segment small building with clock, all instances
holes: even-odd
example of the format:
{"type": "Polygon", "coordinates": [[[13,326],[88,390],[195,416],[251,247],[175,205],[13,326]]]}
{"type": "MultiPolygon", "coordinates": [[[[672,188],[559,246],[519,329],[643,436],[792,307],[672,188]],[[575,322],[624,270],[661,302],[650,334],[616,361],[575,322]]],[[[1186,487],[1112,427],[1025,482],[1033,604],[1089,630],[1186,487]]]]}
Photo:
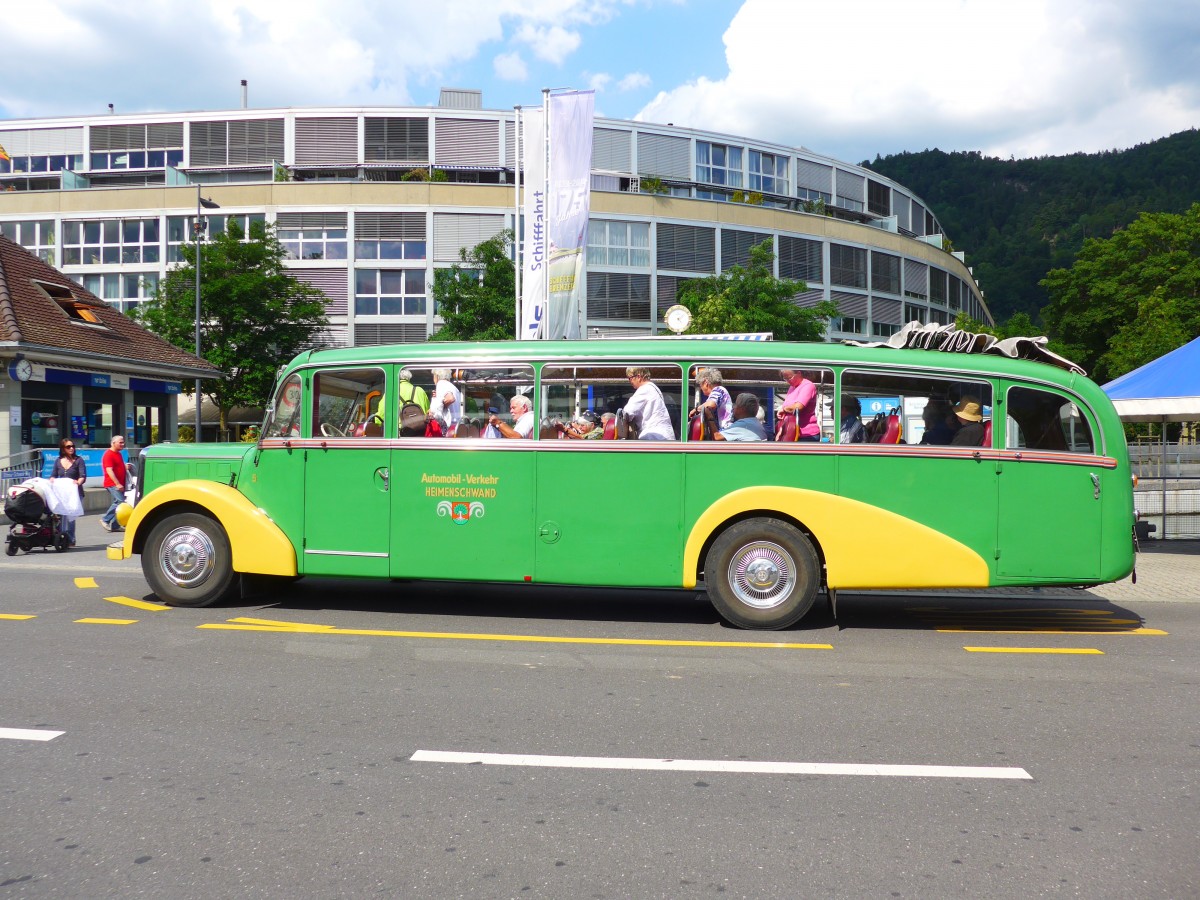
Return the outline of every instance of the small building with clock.
{"type": "Polygon", "coordinates": [[[128,449],[178,437],[177,398],[183,382],[219,374],[217,368],[153,334],[20,245],[0,235],[0,412],[5,420],[0,427],[0,469],[27,463],[37,450],[57,450],[62,439],[71,438],[80,450],[107,448],[114,433],[125,434],[128,449]]]}

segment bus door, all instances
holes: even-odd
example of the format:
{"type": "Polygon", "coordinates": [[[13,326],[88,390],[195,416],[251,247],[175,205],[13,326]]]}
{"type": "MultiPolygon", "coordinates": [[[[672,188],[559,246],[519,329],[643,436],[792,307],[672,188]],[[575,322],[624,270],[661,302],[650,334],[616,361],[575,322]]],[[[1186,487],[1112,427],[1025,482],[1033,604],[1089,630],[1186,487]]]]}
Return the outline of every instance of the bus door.
{"type": "Polygon", "coordinates": [[[462,394],[462,425],[457,436],[403,438],[392,449],[391,508],[393,521],[390,574],[394,578],[432,578],[456,581],[520,582],[533,579],[533,513],[537,501],[534,447],[538,429],[535,423],[528,438],[485,437],[492,410],[506,425],[524,430],[531,420],[513,415],[513,398],[518,394],[534,398],[534,372],[528,364],[437,369],[409,366],[413,382],[429,395],[440,381],[449,380],[462,394]]]}
{"type": "MultiPolygon", "coordinates": [[[[543,583],[588,583],[610,586],[679,586],[683,543],[682,526],[683,456],[679,438],[687,423],[683,407],[692,405],[682,391],[683,368],[675,364],[643,365],[662,402],[640,416],[643,424],[656,421],[659,434],[669,430],[676,440],[632,440],[620,428],[605,429],[603,421],[589,432],[596,437],[566,437],[540,441],[537,464],[538,492],[535,522],[536,580],[543,583]]],[[[542,400],[550,417],[568,423],[585,411],[602,417],[628,407],[635,390],[624,365],[577,365],[562,363],[542,367],[542,400]]]]}
{"type": "Polygon", "coordinates": [[[388,577],[391,528],[389,500],[391,485],[389,434],[394,433],[394,403],[385,396],[385,370],[379,366],[317,371],[312,377],[313,407],[311,440],[306,441],[303,490],[306,497],[301,571],[305,574],[388,577]]]}
{"type": "Polygon", "coordinates": [[[1044,389],[1014,386],[1007,389],[1005,447],[1015,452],[1006,454],[999,465],[998,573],[1002,576],[1045,578],[1057,580],[1086,579],[1100,576],[1103,490],[1113,473],[1109,469],[1079,463],[1096,453],[1093,429],[1076,404],[1067,396],[1044,389]]]}

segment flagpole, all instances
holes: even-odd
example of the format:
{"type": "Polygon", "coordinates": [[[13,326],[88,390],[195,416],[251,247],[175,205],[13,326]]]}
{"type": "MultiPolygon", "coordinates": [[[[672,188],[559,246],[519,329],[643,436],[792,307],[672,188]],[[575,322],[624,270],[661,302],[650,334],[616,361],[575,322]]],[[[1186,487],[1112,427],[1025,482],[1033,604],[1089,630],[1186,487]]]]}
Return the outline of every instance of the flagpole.
{"type": "MultiPolygon", "coordinates": [[[[551,181],[551,153],[550,106],[549,101],[550,89],[543,88],[543,113],[542,117],[543,135],[543,151],[545,155],[543,170],[543,195],[546,199],[547,210],[553,209],[555,205],[550,202],[549,188],[551,181]]],[[[552,249],[547,239],[546,252],[546,263],[543,267],[543,279],[546,314],[540,330],[541,339],[545,340],[549,328],[551,304],[550,299],[550,264],[552,249]]],[[[547,236],[550,231],[549,222],[547,222],[547,236]]]]}
{"type": "Polygon", "coordinates": [[[521,148],[522,126],[521,106],[514,106],[514,238],[513,247],[515,270],[515,305],[514,336],[518,341],[521,337],[522,325],[522,310],[521,305],[523,268],[521,206],[521,169],[522,155],[521,148]]]}

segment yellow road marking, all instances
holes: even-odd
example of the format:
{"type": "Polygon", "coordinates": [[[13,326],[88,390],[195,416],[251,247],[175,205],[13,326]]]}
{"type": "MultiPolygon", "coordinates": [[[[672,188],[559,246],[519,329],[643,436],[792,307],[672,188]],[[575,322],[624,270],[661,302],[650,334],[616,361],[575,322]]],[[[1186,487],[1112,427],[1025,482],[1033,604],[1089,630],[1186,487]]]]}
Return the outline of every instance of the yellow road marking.
{"type": "Polygon", "coordinates": [[[968,652],[995,653],[1017,653],[1040,654],[1097,655],[1103,655],[1103,651],[1092,648],[1017,648],[995,647],[978,647],[966,646],[962,648],[968,652]]]}
{"type": "Polygon", "coordinates": [[[147,611],[158,611],[169,610],[171,607],[161,604],[148,602],[122,596],[104,597],[106,601],[131,607],[147,611]]]}
{"type": "Polygon", "coordinates": [[[0,614],[0,619],[5,620],[27,620],[35,618],[37,617],[33,615],[7,614],[0,614]]]}
{"type": "Polygon", "coordinates": [[[74,621],[75,623],[82,624],[97,624],[124,625],[135,624],[139,620],[133,619],[120,619],[98,618],[82,618],[74,621]]]}
{"type": "Polygon", "coordinates": [[[1098,631],[1083,631],[1069,628],[1057,629],[1025,629],[1013,630],[966,628],[937,628],[937,633],[980,633],[1003,634],[1058,634],[1081,635],[1153,635],[1162,636],[1170,634],[1164,630],[1149,628],[1141,628],[1124,630],[1098,631]]]}
{"type": "Polygon", "coordinates": [[[199,624],[198,629],[253,631],[276,633],[296,633],[460,640],[638,646],[779,649],[809,649],[832,650],[831,644],[776,643],[728,641],[671,640],[565,637],[527,635],[424,632],[365,629],[347,629],[324,625],[244,618],[236,618],[224,623],[199,624]]]}
{"type": "Polygon", "coordinates": [[[98,585],[93,577],[78,577],[74,579],[74,583],[77,588],[97,588],[98,585]]]}

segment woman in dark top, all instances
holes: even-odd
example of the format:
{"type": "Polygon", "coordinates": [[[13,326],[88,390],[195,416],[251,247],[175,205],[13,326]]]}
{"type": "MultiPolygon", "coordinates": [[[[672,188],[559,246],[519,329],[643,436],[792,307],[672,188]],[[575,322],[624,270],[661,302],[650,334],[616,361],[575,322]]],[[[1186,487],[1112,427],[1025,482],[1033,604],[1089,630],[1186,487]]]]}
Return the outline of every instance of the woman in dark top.
{"type": "MultiPolygon", "coordinates": [[[[69,478],[77,484],[81,500],[83,496],[83,485],[86,480],[86,468],[84,460],[76,455],[75,446],[73,440],[65,438],[60,441],[60,457],[55,463],[50,478],[69,478]]],[[[74,547],[76,542],[75,527],[75,520],[71,519],[65,524],[64,531],[69,537],[70,546],[74,547]]]]}

